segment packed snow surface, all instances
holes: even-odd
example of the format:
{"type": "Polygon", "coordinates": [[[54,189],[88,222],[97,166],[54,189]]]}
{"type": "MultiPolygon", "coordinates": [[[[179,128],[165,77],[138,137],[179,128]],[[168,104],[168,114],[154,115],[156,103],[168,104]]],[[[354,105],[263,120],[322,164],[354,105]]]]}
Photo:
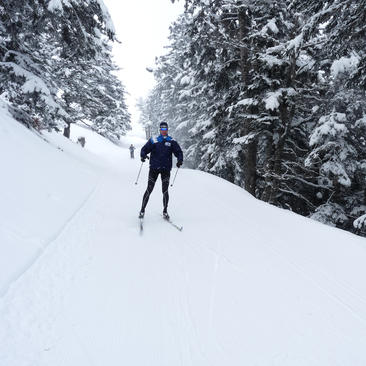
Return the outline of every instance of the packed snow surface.
{"type": "Polygon", "coordinates": [[[129,158],[128,146],[132,143],[141,147],[142,140],[129,134],[118,147],[82,127],[74,127],[74,142],[80,134],[86,137],[85,149],[57,134],[43,134],[43,140],[12,120],[2,107],[0,111],[0,156],[2,169],[0,219],[0,280],[0,366],[11,366],[170,365],[231,365],[329,366],[340,365],[365,366],[366,359],[366,244],[364,239],[268,205],[253,198],[242,189],[212,175],[182,168],[170,193],[170,212],[173,221],[184,227],[181,233],[161,218],[161,182],[157,184],[147,208],[144,231],[140,236],[137,215],[146,184],[148,170],[145,163],[138,185],[134,184],[141,162],[129,158]]]}

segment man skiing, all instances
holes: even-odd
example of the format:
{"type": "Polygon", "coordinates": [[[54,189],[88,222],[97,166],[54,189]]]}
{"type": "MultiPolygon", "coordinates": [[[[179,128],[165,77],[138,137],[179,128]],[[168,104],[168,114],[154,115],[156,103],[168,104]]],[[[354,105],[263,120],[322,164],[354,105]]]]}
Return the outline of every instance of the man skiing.
{"type": "Polygon", "coordinates": [[[168,125],[165,121],[160,124],[160,135],[154,138],[150,138],[142,148],[140,154],[142,162],[145,162],[148,154],[151,153],[150,158],[150,165],[148,185],[143,197],[141,211],[140,209],[139,218],[143,218],[144,216],[146,206],[159,174],[161,174],[163,199],[163,217],[169,220],[169,216],[167,210],[169,198],[168,190],[170,177],[170,172],[172,168],[172,154],[174,154],[177,159],[176,167],[180,168],[183,163],[183,153],[178,143],[173,138],[168,135],[168,125]]]}
{"type": "Polygon", "coordinates": [[[131,144],[129,148],[130,152],[130,156],[133,160],[134,158],[134,152],[135,148],[133,144],[131,144]]]}

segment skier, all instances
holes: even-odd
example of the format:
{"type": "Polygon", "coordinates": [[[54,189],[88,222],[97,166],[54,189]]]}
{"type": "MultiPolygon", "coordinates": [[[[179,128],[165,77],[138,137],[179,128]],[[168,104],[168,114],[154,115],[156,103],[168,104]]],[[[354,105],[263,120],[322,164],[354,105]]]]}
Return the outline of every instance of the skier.
{"type": "Polygon", "coordinates": [[[134,152],[135,148],[132,143],[129,148],[130,152],[130,156],[133,160],[134,158],[134,152]]]}
{"type": "Polygon", "coordinates": [[[178,143],[173,138],[168,135],[168,125],[165,121],[160,124],[160,135],[154,138],[150,138],[142,148],[140,154],[142,163],[146,161],[147,154],[151,153],[150,158],[150,165],[148,185],[143,197],[141,209],[139,215],[141,219],[144,217],[145,209],[154,186],[159,174],[161,174],[163,199],[163,217],[169,220],[169,216],[167,210],[169,198],[168,190],[170,177],[170,172],[172,168],[172,154],[176,155],[177,161],[176,165],[179,169],[183,163],[183,153],[178,143]]]}

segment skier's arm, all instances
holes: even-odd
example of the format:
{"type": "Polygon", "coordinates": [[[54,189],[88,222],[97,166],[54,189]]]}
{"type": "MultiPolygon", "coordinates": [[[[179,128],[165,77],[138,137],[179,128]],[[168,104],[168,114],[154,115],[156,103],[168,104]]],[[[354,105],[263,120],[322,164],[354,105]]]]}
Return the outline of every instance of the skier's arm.
{"type": "Polygon", "coordinates": [[[141,159],[146,159],[147,155],[148,154],[152,151],[153,145],[153,144],[150,138],[142,148],[140,154],[141,159]]]}
{"type": "Polygon", "coordinates": [[[174,154],[177,159],[179,165],[180,167],[183,163],[183,153],[179,145],[176,141],[173,141],[172,148],[174,154]]]}

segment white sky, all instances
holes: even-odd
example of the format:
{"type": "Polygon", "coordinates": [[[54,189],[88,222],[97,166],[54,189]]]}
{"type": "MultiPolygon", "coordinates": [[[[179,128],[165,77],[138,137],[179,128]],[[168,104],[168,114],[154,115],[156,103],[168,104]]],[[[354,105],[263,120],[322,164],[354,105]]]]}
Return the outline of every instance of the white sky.
{"type": "Polygon", "coordinates": [[[120,73],[120,77],[125,86],[128,93],[127,100],[132,118],[133,125],[137,122],[138,114],[135,107],[136,101],[139,97],[144,97],[153,86],[154,82],[153,74],[147,71],[145,67],[153,67],[154,63],[155,57],[164,53],[164,46],[168,45],[169,26],[183,11],[185,1],[181,0],[173,5],[170,0],[104,0],[113,20],[117,35],[122,44],[114,44],[114,50],[115,60],[122,69],[120,73]]]}

